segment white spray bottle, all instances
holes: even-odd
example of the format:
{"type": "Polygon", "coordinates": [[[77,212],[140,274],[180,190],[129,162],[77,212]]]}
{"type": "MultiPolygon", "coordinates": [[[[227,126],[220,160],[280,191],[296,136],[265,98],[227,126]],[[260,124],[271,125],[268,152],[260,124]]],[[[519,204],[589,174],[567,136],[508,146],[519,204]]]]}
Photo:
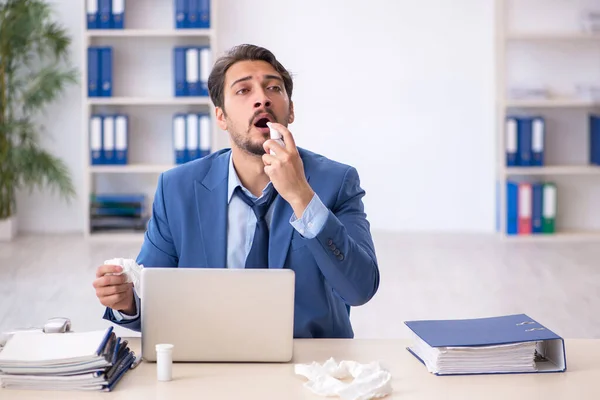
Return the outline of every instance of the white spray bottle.
{"type": "MultiPolygon", "coordinates": [[[[270,131],[270,138],[278,143],[283,147],[285,147],[281,133],[274,129],[269,121],[268,123],[267,121],[267,126],[269,127],[270,131]]],[[[275,154],[273,150],[270,151],[271,154],[275,154]]]]}

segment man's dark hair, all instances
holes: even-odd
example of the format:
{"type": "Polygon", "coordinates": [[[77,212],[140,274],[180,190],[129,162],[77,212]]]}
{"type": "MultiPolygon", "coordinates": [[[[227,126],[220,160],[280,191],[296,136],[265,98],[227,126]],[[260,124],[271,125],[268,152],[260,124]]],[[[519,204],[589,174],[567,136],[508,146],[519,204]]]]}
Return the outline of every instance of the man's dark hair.
{"type": "Polygon", "coordinates": [[[232,48],[223,56],[216,61],[208,80],[208,88],[211,99],[214,105],[223,109],[224,103],[224,92],[225,74],[230,67],[237,62],[242,61],[255,61],[259,60],[268,62],[282,77],[286,91],[291,101],[293,86],[293,82],[290,74],[276,58],[272,52],[267,49],[255,45],[247,44],[242,44],[232,48]]]}

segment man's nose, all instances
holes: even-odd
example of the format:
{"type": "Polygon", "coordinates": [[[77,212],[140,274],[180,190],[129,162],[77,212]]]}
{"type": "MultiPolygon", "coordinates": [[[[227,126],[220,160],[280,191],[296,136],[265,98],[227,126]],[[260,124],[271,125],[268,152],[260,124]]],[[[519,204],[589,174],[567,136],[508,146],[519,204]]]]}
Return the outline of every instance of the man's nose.
{"type": "Polygon", "coordinates": [[[262,91],[260,95],[254,104],[255,109],[256,108],[262,108],[260,107],[269,108],[271,105],[271,100],[265,95],[267,94],[263,92],[262,91]]]}

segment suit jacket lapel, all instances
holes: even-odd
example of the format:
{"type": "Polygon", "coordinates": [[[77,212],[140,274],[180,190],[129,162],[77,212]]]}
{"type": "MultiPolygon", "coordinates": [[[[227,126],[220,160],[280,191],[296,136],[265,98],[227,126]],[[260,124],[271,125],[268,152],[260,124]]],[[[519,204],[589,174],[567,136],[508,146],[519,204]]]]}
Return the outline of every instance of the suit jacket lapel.
{"type": "MultiPolygon", "coordinates": [[[[289,223],[293,210],[287,201],[283,199],[279,194],[275,199],[269,238],[269,254],[268,256],[270,269],[280,269],[284,267],[285,262],[294,229],[293,225],[289,223]]],[[[310,182],[310,177],[305,165],[305,175],[308,182],[310,182]]]]}
{"type": "Polygon", "coordinates": [[[195,186],[196,200],[200,229],[202,233],[202,242],[207,259],[207,267],[212,268],[227,268],[227,210],[228,166],[230,152],[225,152],[216,158],[213,162],[210,169],[202,181],[196,181],[195,186]]]}

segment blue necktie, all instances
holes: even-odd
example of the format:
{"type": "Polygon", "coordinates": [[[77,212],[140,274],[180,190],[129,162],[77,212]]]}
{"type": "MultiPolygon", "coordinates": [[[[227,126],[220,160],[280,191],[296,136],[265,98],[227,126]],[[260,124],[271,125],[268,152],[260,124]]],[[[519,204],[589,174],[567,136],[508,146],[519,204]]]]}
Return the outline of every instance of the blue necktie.
{"type": "Polygon", "coordinates": [[[240,186],[237,186],[236,191],[239,196],[247,205],[251,207],[254,212],[257,219],[254,237],[250,251],[246,259],[245,268],[268,268],[269,231],[265,216],[272,202],[277,194],[276,190],[272,188],[265,199],[259,204],[255,204],[252,199],[247,196],[242,190],[240,186]]]}

